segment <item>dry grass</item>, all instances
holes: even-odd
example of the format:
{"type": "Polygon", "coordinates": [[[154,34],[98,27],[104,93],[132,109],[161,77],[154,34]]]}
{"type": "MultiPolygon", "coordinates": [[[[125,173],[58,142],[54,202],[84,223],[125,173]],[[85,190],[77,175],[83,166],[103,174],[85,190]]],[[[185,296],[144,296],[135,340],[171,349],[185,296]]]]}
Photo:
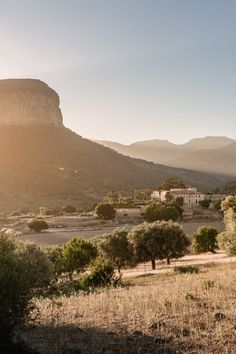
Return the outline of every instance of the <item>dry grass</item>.
{"type": "Polygon", "coordinates": [[[140,354],[165,353],[236,353],[236,264],[230,265],[223,265],[204,271],[197,275],[179,275],[160,279],[156,278],[150,279],[150,283],[145,282],[140,284],[125,288],[112,289],[89,295],[81,295],[51,299],[45,299],[38,302],[40,313],[37,326],[25,331],[23,335],[27,342],[41,353],[60,354],[76,353],[87,354],[136,353],[140,354]]]}

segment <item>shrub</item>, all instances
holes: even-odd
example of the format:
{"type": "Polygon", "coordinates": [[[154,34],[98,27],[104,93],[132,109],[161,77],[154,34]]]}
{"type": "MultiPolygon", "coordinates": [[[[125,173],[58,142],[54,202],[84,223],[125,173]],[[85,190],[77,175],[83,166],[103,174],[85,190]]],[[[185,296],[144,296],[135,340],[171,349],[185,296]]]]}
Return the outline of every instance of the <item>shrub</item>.
{"type": "Polygon", "coordinates": [[[214,228],[210,226],[203,226],[199,228],[198,228],[197,232],[193,235],[192,245],[195,252],[198,253],[206,252],[210,252],[214,253],[216,248],[217,248],[217,239],[218,231],[214,228]]]}
{"type": "Polygon", "coordinates": [[[31,228],[29,229],[37,232],[42,232],[40,231],[45,230],[49,228],[49,226],[47,222],[45,220],[41,219],[38,218],[33,220],[28,223],[28,227],[31,228]]]}
{"type": "Polygon", "coordinates": [[[114,220],[114,219],[116,215],[116,211],[112,205],[108,203],[100,203],[96,206],[95,211],[95,212],[99,218],[106,220],[114,220]]]}
{"type": "Polygon", "coordinates": [[[224,215],[225,231],[219,235],[218,235],[217,239],[219,248],[226,252],[227,255],[230,256],[236,255],[236,208],[234,204],[236,199],[235,197],[227,197],[225,201],[221,203],[224,211],[224,215]]]}
{"type": "Polygon", "coordinates": [[[1,286],[0,299],[0,324],[1,342],[12,336],[16,327],[23,324],[29,317],[33,306],[33,297],[49,285],[52,275],[52,267],[50,262],[47,257],[36,245],[19,243],[5,235],[0,235],[0,282],[1,286]]]}
{"type": "Polygon", "coordinates": [[[203,208],[206,209],[208,209],[210,205],[210,200],[206,199],[199,201],[199,205],[203,208]]]}
{"type": "Polygon", "coordinates": [[[145,208],[144,215],[144,219],[148,222],[153,222],[159,220],[159,221],[164,220],[166,221],[171,220],[176,221],[180,216],[180,214],[176,206],[172,205],[163,205],[156,203],[151,203],[145,208]]]}
{"type": "Polygon", "coordinates": [[[228,256],[232,256],[236,255],[236,235],[235,233],[231,233],[226,231],[227,232],[222,232],[222,233],[218,235],[217,239],[219,248],[224,251],[228,256]]]}
{"type": "Polygon", "coordinates": [[[174,269],[175,274],[176,273],[183,274],[187,273],[191,274],[195,274],[199,273],[199,268],[195,266],[178,266],[174,267],[174,269]]]}
{"type": "Polygon", "coordinates": [[[120,282],[120,277],[116,275],[114,265],[111,263],[107,261],[98,260],[91,272],[91,274],[90,274],[83,279],[83,283],[85,288],[89,288],[113,286],[117,286],[120,282]]]}
{"type": "Polygon", "coordinates": [[[75,213],[76,212],[76,208],[70,204],[65,205],[64,208],[63,206],[61,210],[66,213],[75,213]]]}
{"type": "Polygon", "coordinates": [[[63,247],[55,246],[50,246],[52,247],[48,247],[45,251],[47,255],[53,266],[53,268],[54,278],[57,280],[59,276],[63,273],[64,269],[63,263],[62,248],[63,247]]]}

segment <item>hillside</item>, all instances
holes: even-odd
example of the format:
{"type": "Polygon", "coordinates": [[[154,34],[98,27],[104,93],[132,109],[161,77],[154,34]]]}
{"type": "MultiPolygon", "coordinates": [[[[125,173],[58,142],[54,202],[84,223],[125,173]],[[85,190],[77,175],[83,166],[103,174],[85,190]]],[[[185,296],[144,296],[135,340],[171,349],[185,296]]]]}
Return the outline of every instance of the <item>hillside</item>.
{"type": "Polygon", "coordinates": [[[102,144],[128,156],[136,158],[140,158],[157,163],[179,168],[185,168],[200,171],[232,175],[236,176],[236,171],[233,166],[234,166],[236,151],[236,142],[232,139],[225,137],[207,137],[203,138],[199,138],[191,140],[184,144],[174,144],[166,140],[154,140],[139,142],[129,145],[124,145],[112,142],[104,141],[97,142],[102,144]]]}
{"type": "Polygon", "coordinates": [[[236,176],[236,167],[235,169],[236,161],[236,142],[235,142],[225,146],[219,148],[210,150],[210,149],[206,150],[196,151],[190,153],[186,156],[179,159],[172,163],[172,166],[188,168],[192,169],[206,172],[219,173],[226,173],[229,175],[236,176]]]}
{"type": "Polygon", "coordinates": [[[213,189],[222,185],[227,180],[225,177],[201,173],[152,164],[142,160],[131,159],[102,146],[85,139],[65,128],[53,127],[38,127],[0,126],[0,163],[1,167],[0,174],[0,208],[32,207],[46,205],[57,206],[69,201],[74,201],[77,205],[101,198],[104,194],[113,189],[123,191],[127,191],[131,189],[148,187],[157,188],[161,181],[168,177],[175,175],[180,178],[187,184],[196,185],[201,189],[213,189]]]}

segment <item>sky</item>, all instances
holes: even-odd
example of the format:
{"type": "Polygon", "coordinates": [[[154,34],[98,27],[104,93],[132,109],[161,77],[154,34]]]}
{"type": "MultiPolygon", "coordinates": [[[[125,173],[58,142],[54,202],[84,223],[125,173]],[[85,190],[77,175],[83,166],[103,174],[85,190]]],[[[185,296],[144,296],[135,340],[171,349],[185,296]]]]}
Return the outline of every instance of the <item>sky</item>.
{"type": "Polygon", "coordinates": [[[167,139],[176,143],[183,143],[192,138],[213,135],[236,137],[236,0],[0,0],[0,78],[37,78],[43,80],[60,94],[61,106],[65,126],[85,137],[93,139],[118,141],[124,143],[150,139],[167,139]]]}

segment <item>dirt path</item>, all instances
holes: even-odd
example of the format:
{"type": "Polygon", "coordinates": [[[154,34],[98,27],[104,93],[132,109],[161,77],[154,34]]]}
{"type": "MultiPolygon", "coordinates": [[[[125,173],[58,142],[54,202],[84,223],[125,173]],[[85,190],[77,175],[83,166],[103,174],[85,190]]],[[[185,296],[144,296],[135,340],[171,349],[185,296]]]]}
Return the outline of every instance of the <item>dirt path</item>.
{"type": "Polygon", "coordinates": [[[232,257],[228,257],[222,252],[218,252],[214,254],[210,253],[195,255],[188,255],[178,260],[172,260],[171,265],[166,265],[166,261],[162,262],[156,262],[156,270],[152,270],[150,262],[141,264],[134,268],[125,270],[123,272],[123,278],[136,277],[149,274],[149,275],[154,274],[159,274],[168,273],[172,272],[175,266],[185,266],[189,265],[200,266],[216,264],[236,263],[236,256],[232,257]]]}

